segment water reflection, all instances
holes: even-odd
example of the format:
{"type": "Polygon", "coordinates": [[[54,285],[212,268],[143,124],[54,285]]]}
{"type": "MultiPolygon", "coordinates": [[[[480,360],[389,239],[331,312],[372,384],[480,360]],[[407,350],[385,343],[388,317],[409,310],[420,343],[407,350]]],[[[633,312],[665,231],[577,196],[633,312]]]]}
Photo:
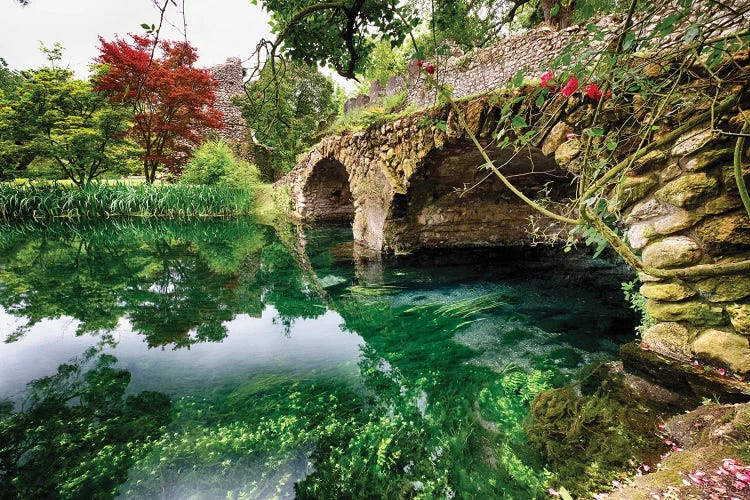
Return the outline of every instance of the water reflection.
{"type": "MultiPolygon", "coordinates": [[[[64,459],[44,487],[60,496],[76,496],[87,488],[85,496],[155,498],[275,498],[434,497],[531,498],[544,492],[553,474],[527,439],[522,427],[534,395],[566,382],[585,364],[612,356],[631,319],[618,296],[618,275],[607,275],[612,266],[568,268],[546,254],[462,256],[451,262],[424,256],[414,261],[354,260],[349,229],[269,228],[245,219],[211,221],[119,221],[90,225],[10,226],[0,233],[0,321],[7,344],[0,346],[0,366],[0,398],[16,402],[15,412],[6,404],[0,423],[10,442],[37,423],[44,437],[35,454],[86,428],[100,437],[85,448],[95,459],[69,449],[88,470],[64,459]],[[131,440],[126,417],[143,394],[167,405],[153,405],[155,427],[131,440]],[[54,378],[56,387],[79,386],[78,397],[55,397],[54,412],[37,412],[36,394],[54,378]],[[93,345],[87,354],[53,374],[56,364],[93,345]],[[18,390],[31,378],[37,378],[25,393],[18,390]],[[86,424],[90,412],[96,424],[86,424]],[[560,293],[566,286],[577,293],[560,293]]],[[[15,444],[5,451],[0,479],[16,481],[17,492],[33,492],[35,469],[26,469],[29,453],[15,444]]]]}

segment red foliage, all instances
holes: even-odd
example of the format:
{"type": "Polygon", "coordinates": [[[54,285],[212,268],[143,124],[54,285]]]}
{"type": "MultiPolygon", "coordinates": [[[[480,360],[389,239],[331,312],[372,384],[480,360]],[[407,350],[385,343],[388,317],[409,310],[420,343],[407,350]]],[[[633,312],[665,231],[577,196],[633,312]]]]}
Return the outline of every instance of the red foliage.
{"type": "Polygon", "coordinates": [[[550,85],[550,81],[554,78],[554,72],[550,72],[543,74],[541,77],[541,87],[545,88],[548,87],[552,88],[552,85],[550,85]]]}
{"type": "Polygon", "coordinates": [[[95,90],[107,93],[113,101],[131,106],[134,110],[133,123],[130,134],[144,149],[143,161],[146,178],[150,183],[154,180],[157,166],[162,165],[172,170],[179,170],[193,146],[200,143],[202,130],[222,127],[222,113],[214,108],[215,96],[214,92],[218,84],[207,71],[193,67],[197,57],[196,50],[186,42],[161,41],[158,45],[158,51],[151,57],[155,42],[152,38],[130,35],[132,43],[118,38],[109,43],[99,36],[101,47],[96,62],[106,65],[106,70],[96,77],[95,90]]]}
{"type": "Polygon", "coordinates": [[[564,96],[569,97],[577,90],[579,86],[579,80],[575,77],[571,77],[565,86],[560,89],[560,91],[564,96]]]}
{"type": "Polygon", "coordinates": [[[433,64],[429,63],[424,66],[424,68],[425,72],[431,75],[433,75],[435,72],[435,67],[433,64]]]}
{"type": "Polygon", "coordinates": [[[597,101],[601,99],[603,94],[596,83],[590,83],[585,88],[585,92],[588,97],[592,99],[597,101]]]}

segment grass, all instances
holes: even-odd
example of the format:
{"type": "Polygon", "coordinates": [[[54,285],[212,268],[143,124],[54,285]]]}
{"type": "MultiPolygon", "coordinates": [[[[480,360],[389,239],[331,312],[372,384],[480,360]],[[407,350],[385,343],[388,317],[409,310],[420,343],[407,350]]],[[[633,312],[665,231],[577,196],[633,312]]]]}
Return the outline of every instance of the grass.
{"type": "Polygon", "coordinates": [[[141,216],[176,217],[191,216],[218,216],[250,214],[253,210],[252,191],[219,186],[164,185],[113,183],[97,183],[78,188],[59,183],[18,185],[12,182],[0,184],[0,219],[9,219],[89,218],[96,217],[141,216]]]}

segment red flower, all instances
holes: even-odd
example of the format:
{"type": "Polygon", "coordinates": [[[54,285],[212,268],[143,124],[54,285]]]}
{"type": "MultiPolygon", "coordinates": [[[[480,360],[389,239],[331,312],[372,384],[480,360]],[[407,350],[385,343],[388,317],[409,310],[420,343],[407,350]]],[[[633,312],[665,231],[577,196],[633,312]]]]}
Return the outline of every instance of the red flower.
{"type": "Polygon", "coordinates": [[[428,64],[424,67],[425,72],[431,75],[433,75],[435,71],[435,67],[432,63],[428,64]]]}
{"type": "Polygon", "coordinates": [[[416,63],[417,67],[421,68],[423,66],[423,62],[420,58],[416,63]]]}
{"type": "Polygon", "coordinates": [[[571,77],[567,83],[560,91],[564,96],[569,97],[578,89],[579,85],[578,79],[575,77],[571,77]]]}
{"type": "Polygon", "coordinates": [[[552,87],[549,85],[550,79],[551,81],[554,77],[554,72],[550,72],[543,74],[541,77],[541,88],[552,87]]]}
{"type": "Polygon", "coordinates": [[[591,83],[585,87],[585,92],[588,97],[592,99],[597,101],[601,99],[603,94],[596,83],[591,83]]]}

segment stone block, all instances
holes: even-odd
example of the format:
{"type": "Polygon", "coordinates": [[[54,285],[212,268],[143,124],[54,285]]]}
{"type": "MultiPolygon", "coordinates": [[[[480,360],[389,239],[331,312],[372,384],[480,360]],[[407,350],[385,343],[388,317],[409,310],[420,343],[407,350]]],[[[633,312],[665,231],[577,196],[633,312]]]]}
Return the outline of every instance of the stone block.
{"type": "Polygon", "coordinates": [[[667,154],[665,152],[658,150],[654,150],[639,158],[634,162],[633,167],[634,170],[639,172],[653,169],[657,167],[661,167],[667,158],[667,154]]]}
{"type": "Polygon", "coordinates": [[[710,362],[723,365],[735,372],[742,374],[750,372],[750,344],[747,337],[724,331],[712,329],[709,329],[701,333],[693,343],[692,348],[695,355],[702,358],[706,358],[710,362]]]}
{"type": "Polygon", "coordinates": [[[695,290],[683,284],[674,282],[676,283],[645,283],[641,286],[640,291],[641,294],[648,299],[660,301],[680,301],[693,296],[697,293],[695,290]]]}
{"type": "Polygon", "coordinates": [[[696,226],[696,232],[710,251],[721,252],[731,249],[744,248],[750,247],[750,221],[743,211],[738,211],[737,213],[711,217],[704,220],[696,226]]]}
{"type": "Polygon", "coordinates": [[[710,150],[697,153],[684,158],[680,159],[679,164],[685,171],[693,172],[702,171],[716,165],[718,163],[731,159],[733,155],[733,149],[729,148],[724,149],[710,150]]]}
{"type": "Polygon", "coordinates": [[[635,204],[624,219],[625,224],[631,225],[644,220],[668,214],[669,210],[668,205],[654,198],[649,198],[635,204]]]}
{"type": "Polygon", "coordinates": [[[627,241],[631,248],[635,250],[639,250],[645,247],[656,233],[654,232],[653,225],[649,222],[640,223],[632,225],[627,231],[627,241]]]}
{"type": "Polygon", "coordinates": [[[739,300],[744,298],[750,296],[750,277],[742,275],[732,275],[730,276],[725,276],[708,278],[700,281],[695,284],[695,288],[700,294],[704,298],[711,302],[726,302],[739,300]]]}
{"type": "Polygon", "coordinates": [[[684,360],[689,360],[692,354],[691,347],[691,335],[687,328],[678,323],[672,322],[665,322],[651,326],[642,336],[642,341],[647,343],[649,349],[660,354],[673,358],[684,360]]]}
{"type": "Polygon", "coordinates": [[[739,196],[731,196],[726,194],[709,201],[704,205],[703,210],[707,215],[714,215],[724,213],[732,210],[741,206],[742,202],[739,196]]]}
{"type": "Polygon", "coordinates": [[[643,261],[646,265],[658,268],[669,268],[690,265],[697,263],[702,258],[702,251],[697,242],[685,236],[675,236],[673,237],[668,237],[648,245],[643,252],[642,257],[643,261]]]}
{"type": "Polygon", "coordinates": [[[555,160],[557,164],[563,166],[568,164],[581,152],[581,143],[579,139],[574,138],[561,144],[555,151],[555,160]]]}
{"type": "Polygon", "coordinates": [[[640,176],[631,176],[625,177],[625,181],[616,188],[615,203],[619,208],[623,208],[631,204],[644,198],[652,188],[658,184],[658,178],[653,174],[640,176]]]}
{"type": "Polygon", "coordinates": [[[743,304],[732,304],[726,307],[726,310],[730,318],[730,322],[737,332],[744,335],[750,335],[750,304],[745,303],[743,304]]]}
{"type": "Polygon", "coordinates": [[[719,326],[725,324],[722,307],[714,306],[698,300],[691,300],[680,302],[664,302],[648,300],[647,305],[647,312],[654,320],[665,322],[685,322],[692,325],[701,326],[719,326]]]}
{"type": "Polygon", "coordinates": [[[713,131],[709,128],[703,128],[705,129],[692,130],[682,135],[676,140],[670,154],[676,156],[682,156],[687,155],[699,149],[713,138],[713,131]]]}
{"type": "Polygon", "coordinates": [[[695,213],[689,212],[683,209],[677,209],[676,211],[670,214],[651,221],[655,233],[661,235],[668,235],[691,227],[701,219],[701,216],[695,213]]]}
{"type": "Polygon", "coordinates": [[[548,156],[555,152],[561,144],[567,141],[567,134],[573,133],[574,129],[564,121],[560,121],[554,125],[543,141],[542,146],[542,153],[547,156],[548,156]]]}
{"type": "MultiPolygon", "coordinates": [[[[722,176],[724,184],[728,193],[738,195],[739,191],[738,189],[733,165],[728,165],[723,167],[722,168],[722,176]]],[[[750,190],[750,165],[743,165],[743,179],[750,190]]]]}
{"type": "Polygon", "coordinates": [[[655,195],[658,199],[665,202],[678,207],[691,208],[695,207],[717,196],[719,192],[719,183],[717,179],[704,173],[696,173],[682,176],[670,182],[657,191],[655,195]]]}
{"type": "Polygon", "coordinates": [[[659,173],[660,178],[663,183],[665,183],[678,177],[682,174],[682,170],[676,162],[671,163],[662,169],[659,173]]]}

